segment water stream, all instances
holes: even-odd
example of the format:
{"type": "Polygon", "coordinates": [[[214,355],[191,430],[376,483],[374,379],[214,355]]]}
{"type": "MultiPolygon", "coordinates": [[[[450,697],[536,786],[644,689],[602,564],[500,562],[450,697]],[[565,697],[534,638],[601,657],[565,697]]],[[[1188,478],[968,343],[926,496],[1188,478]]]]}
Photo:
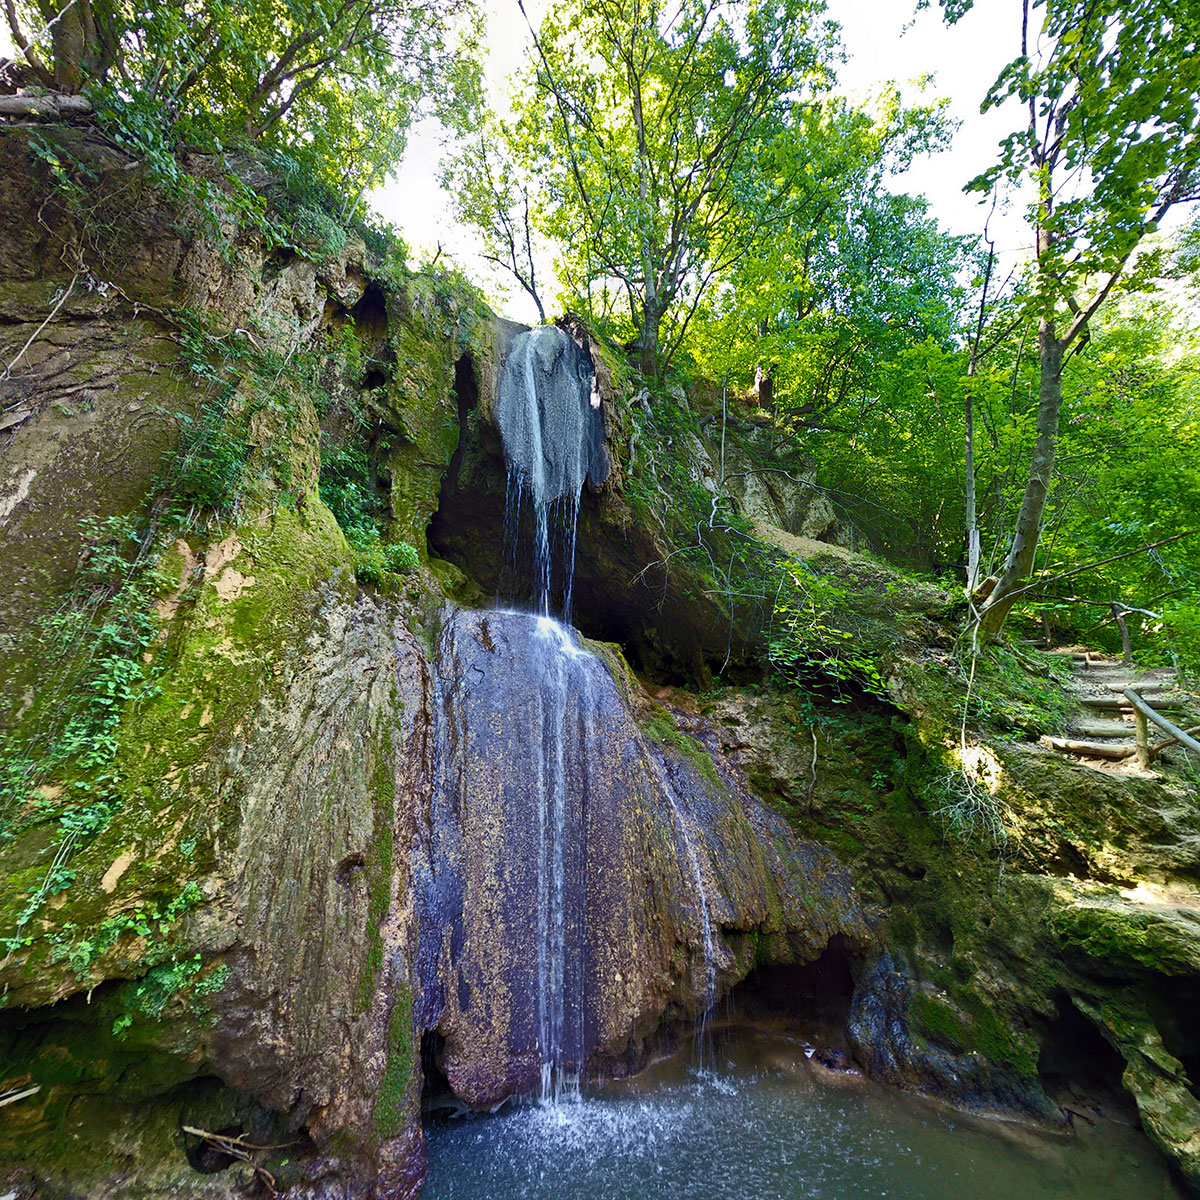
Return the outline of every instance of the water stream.
{"type": "Polygon", "coordinates": [[[603,437],[590,360],[569,335],[555,326],[541,326],[515,337],[500,380],[497,410],[509,470],[505,536],[511,573],[509,586],[533,585],[536,612],[546,617],[552,615],[556,565],[560,566],[561,617],[570,620],[580,495],[603,437]],[[532,509],[533,527],[529,569],[521,561],[521,522],[526,500],[532,509]]]}
{"type": "Polygon", "coordinates": [[[579,870],[579,856],[571,842],[581,841],[583,797],[568,797],[566,746],[571,703],[574,699],[585,752],[591,702],[591,680],[583,660],[593,657],[576,646],[570,630],[547,616],[538,617],[528,649],[542,688],[532,699],[538,708],[540,734],[535,781],[538,818],[537,908],[538,1026],[542,1058],[540,1098],[549,1102],[578,1094],[579,1078],[586,1057],[582,987],[582,911],[568,921],[568,905],[585,892],[580,879],[568,879],[569,865],[579,870]]]}
{"type": "Polygon", "coordinates": [[[699,923],[703,949],[703,964],[705,984],[704,1007],[696,1023],[696,1042],[702,1061],[705,1055],[707,1023],[716,999],[717,961],[713,921],[690,818],[686,815],[686,808],[663,766],[651,758],[651,764],[672,814],[673,821],[690,869],[698,908],[699,923]]]}

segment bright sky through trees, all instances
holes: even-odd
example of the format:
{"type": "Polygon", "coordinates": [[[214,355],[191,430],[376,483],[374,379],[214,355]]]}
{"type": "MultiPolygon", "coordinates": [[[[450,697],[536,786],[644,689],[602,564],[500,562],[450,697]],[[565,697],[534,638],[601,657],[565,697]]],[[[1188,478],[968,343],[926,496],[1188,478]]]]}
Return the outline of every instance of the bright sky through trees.
{"type": "MultiPolygon", "coordinates": [[[[988,211],[977,196],[962,194],[963,185],[994,163],[998,141],[1014,126],[1010,112],[994,110],[982,117],[978,108],[1000,71],[1019,51],[1020,7],[1009,0],[982,0],[952,29],[945,28],[937,5],[914,16],[909,0],[830,0],[828,14],[841,24],[849,61],[838,69],[842,90],[864,98],[885,80],[904,82],[930,74],[936,76],[926,95],[950,98],[952,115],[962,124],[949,151],[921,162],[897,182],[897,188],[928,196],[937,220],[953,233],[980,233],[988,211]]],[[[438,242],[472,274],[484,273],[485,265],[473,251],[474,234],[453,228],[449,202],[438,186],[439,133],[431,123],[414,129],[399,176],[377,192],[372,201],[381,213],[400,227],[415,251],[432,253],[438,242]]],[[[491,55],[486,69],[494,103],[504,103],[504,81],[521,63],[529,35],[514,0],[489,0],[486,45],[491,55]]],[[[993,217],[991,227],[998,249],[1015,257],[1028,250],[1029,232],[1019,210],[993,217]]],[[[532,303],[513,290],[505,307],[520,320],[537,320],[532,303]]],[[[540,21],[545,5],[534,0],[525,6],[534,22],[540,21]]],[[[906,99],[914,102],[921,92],[915,85],[906,88],[906,99]]]]}
{"type": "MultiPolygon", "coordinates": [[[[842,90],[864,98],[884,80],[908,81],[930,73],[935,77],[927,95],[950,98],[952,115],[962,123],[949,152],[918,162],[895,186],[930,199],[933,214],[951,233],[979,233],[988,210],[975,195],[962,194],[964,184],[994,163],[997,143],[1013,126],[1013,116],[1006,111],[978,112],[984,96],[1004,65],[1018,53],[1020,8],[1013,0],[981,0],[954,28],[945,28],[937,5],[913,16],[911,0],[829,0],[829,15],[841,24],[849,61],[839,69],[842,90]]],[[[372,206],[401,229],[417,257],[433,253],[438,243],[472,275],[486,276],[486,266],[474,251],[474,235],[454,226],[450,203],[436,182],[442,135],[434,122],[426,121],[412,130],[406,155],[397,177],[373,193],[372,206]]],[[[522,62],[529,33],[514,0],[488,0],[487,69],[493,104],[504,104],[505,80],[522,62]]],[[[1020,210],[993,217],[992,228],[998,249],[1016,257],[1028,252],[1029,233],[1020,210]]],[[[533,304],[514,290],[506,306],[514,317],[536,321],[533,304]]],[[[532,0],[525,6],[535,23],[541,20],[546,4],[532,0]]],[[[7,31],[0,29],[0,54],[8,54],[7,31]]],[[[906,89],[910,102],[920,94],[914,85],[906,89]]]]}

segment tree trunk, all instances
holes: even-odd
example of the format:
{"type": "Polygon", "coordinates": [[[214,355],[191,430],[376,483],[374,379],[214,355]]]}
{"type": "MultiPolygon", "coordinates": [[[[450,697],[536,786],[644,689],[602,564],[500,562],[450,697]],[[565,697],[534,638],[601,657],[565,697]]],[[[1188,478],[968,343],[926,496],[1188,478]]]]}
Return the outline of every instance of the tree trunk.
{"type": "Polygon", "coordinates": [[[648,309],[644,309],[641,334],[639,342],[639,364],[642,375],[648,380],[657,379],[659,350],[659,326],[662,316],[648,309]]]}
{"type": "Polygon", "coordinates": [[[1131,639],[1127,623],[1125,619],[1125,609],[1118,601],[1112,601],[1111,610],[1122,640],[1123,657],[1122,662],[1129,665],[1132,661],[1132,652],[1131,639]]]}
{"type": "Polygon", "coordinates": [[[1016,594],[1032,572],[1055,461],[1058,429],[1062,402],[1062,371],[1065,342],[1057,337],[1053,320],[1044,316],[1039,322],[1038,335],[1040,366],[1040,380],[1037,436],[1030,469],[1011,547],[1003,571],[984,608],[979,627],[981,633],[990,639],[998,635],[1017,598],[1016,594]]]}
{"type": "MultiPolygon", "coordinates": [[[[981,554],[981,544],[977,516],[976,485],[974,443],[974,416],[973,397],[969,379],[965,403],[964,464],[965,468],[965,518],[968,564],[967,571],[966,594],[972,597],[979,583],[979,569],[981,554]]],[[[968,375],[973,375],[974,361],[973,356],[968,375]]]]}
{"type": "Polygon", "coordinates": [[[85,37],[81,15],[75,5],[58,14],[58,18],[53,26],[51,35],[55,81],[56,87],[63,93],[72,94],[80,91],[84,80],[85,37]]]}
{"type": "Polygon", "coordinates": [[[759,409],[766,411],[773,411],[773,377],[769,368],[764,368],[761,363],[755,366],[754,388],[759,409]]]}
{"type": "Polygon", "coordinates": [[[111,63],[116,47],[108,44],[112,41],[112,20],[108,5],[104,5],[98,15],[90,0],[72,0],[72,2],[38,6],[50,26],[52,62],[55,88],[61,93],[71,95],[81,92],[86,84],[102,82],[111,63]]]}

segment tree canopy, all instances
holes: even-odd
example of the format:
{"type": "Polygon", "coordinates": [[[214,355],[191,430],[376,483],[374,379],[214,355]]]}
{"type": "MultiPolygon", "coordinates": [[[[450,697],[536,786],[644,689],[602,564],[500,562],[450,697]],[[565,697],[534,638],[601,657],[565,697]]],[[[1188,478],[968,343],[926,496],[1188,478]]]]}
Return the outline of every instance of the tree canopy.
{"type": "Polygon", "coordinates": [[[790,173],[779,176],[772,148],[831,82],[836,41],[818,0],[668,0],[602,0],[590,6],[558,5],[535,33],[535,55],[517,102],[517,137],[524,143],[541,198],[544,229],[564,248],[558,269],[565,284],[593,310],[610,317],[623,304],[645,376],[656,378],[678,350],[689,316],[714,280],[749,250],[748,232],[779,221],[779,201],[791,182],[790,173]]]}
{"type": "Polygon", "coordinates": [[[118,116],[120,128],[143,146],[156,139],[205,147],[225,147],[239,142],[288,151],[352,197],[400,160],[407,128],[423,99],[447,98],[472,85],[474,67],[469,56],[471,0],[304,0],[195,3],[190,0],[118,3],[99,0],[4,0],[9,27],[28,74],[48,89],[86,93],[100,112],[118,116]]]}

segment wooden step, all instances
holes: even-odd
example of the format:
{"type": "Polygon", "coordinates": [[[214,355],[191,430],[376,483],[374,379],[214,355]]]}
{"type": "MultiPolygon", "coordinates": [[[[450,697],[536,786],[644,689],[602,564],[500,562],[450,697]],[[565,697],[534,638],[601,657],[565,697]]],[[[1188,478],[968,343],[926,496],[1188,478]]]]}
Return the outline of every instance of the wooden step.
{"type": "Polygon", "coordinates": [[[1068,733],[1074,736],[1097,738],[1111,738],[1134,737],[1136,725],[1132,721],[1095,719],[1074,721],[1069,726],[1068,733]]]}
{"type": "MultiPolygon", "coordinates": [[[[1079,703],[1086,707],[1106,711],[1132,711],[1132,705],[1122,696],[1117,694],[1109,696],[1084,696],[1079,698],[1079,703]]],[[[1149,705],[1157,710],[1166,711],[1180,711],[1186,706],[1188,697],[1166,698],[1147,696],[1146,700],[1149,705]]]]}
{"type": "Polygon", "coordinates": [[[1134,748],[1134,742],[1124,745],[1114,742],[1094,742],[1044,736],[1040,740],[1042,744],[1061,752],[1090,757],[1113,759],[1123,759],[1130,756],[1128,751],[1134,748]]]}
{"type": "Polygon", "coordinates": [[[1117,663],[1091,664],[1075,670],[1076,677],[1094,676],[1098,678],[1123,677],[1132,681],[1159,682],[1174,678],[1175,672],[1169,668],[1140,669],[1134,666],[1117,663]]]}

